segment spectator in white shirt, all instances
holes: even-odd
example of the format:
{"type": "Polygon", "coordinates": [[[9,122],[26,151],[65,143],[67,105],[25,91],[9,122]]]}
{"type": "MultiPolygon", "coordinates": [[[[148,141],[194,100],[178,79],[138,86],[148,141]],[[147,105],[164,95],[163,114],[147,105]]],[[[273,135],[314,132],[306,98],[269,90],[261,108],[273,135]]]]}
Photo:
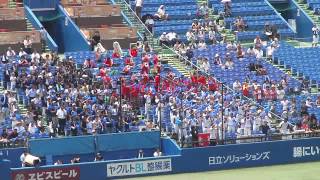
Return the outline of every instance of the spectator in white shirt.
{"type": "Polygon", "coordinates": [[[143,5],[143,0],[135,0],[135,10],[136,14],[140,19],[141,17],[141,13],[143,5]]]}
{"type": "Polygon", "coordinates": [[[272,60],[273,58],[273,54],[275,49],[273,45],[269,46],[268,46],[266,50],[267,58],[268,60],[272,60]]]}
{"type": "Polygon", "coordinates": [[[23,42],[24,46],[24,50],[27,54],[31,54],[32,52],[32,40],[31,40],[29,35],[28,34],[23,42]]]}
{"type": "Polygon", "coordinates": [[[290,126],[286,118],[285,120],[280,123],[278,127],[280,128],[280,133],[285,134],[289,133],[289,128],[290,126]]]}
{"type": "Polygon", "coordinates": [[[159,42],[160,46],[164,45],[169,46],[169,40],[168,40],[166,32],[163,32],[161,36],[159,38],[159,42]]]}
{"type": "Polygon", "coordinates": [[[186,34],[187,42],[188,40],[189,44],[194,44],[195,40],[196,42],[196,37],[194,33],[193,34],[192,30],[189,30],[186,34]]]}
{"type": "Polygon", "coordinates": [[[62,136],[64,132],[64,130],[66,123],[67,112],[64,106],[65,105],[61,105],[61,106],[57,111],[56,115],[58,119],[59,127],[59,132],[62,136]]]}
{"type": "Polygon", "coordinates": [[[8,47],[8,49],[6,53],[7,58],[9,59],[13,58],[16,54],[14,50],[10,47],[8,47]]]}
{"type": "Polygon", "coordinates": [[[249,57],[255,56],[255,49],[254,51],[253,46],[250,46],[247,51],[248,52],[246,52],[249,57]]]}
{"type": "Polygon", "coordinates": [[[138,157],[136,158],[142,159],[140,158],[144,158],[144,153],[142,149],[140,149],[138,153],[138,157]]]}
{"type": "Polygon", "coordinates": [[[168,14],[166,14],[165,7],[164,5],[161,5],[158,9],[157,13],[154,15],[156,19],[161,20],[167,20],[168,18],[168,14]]]}
{"type": "Polygon", "coordinates": [[[10,80],[10,90],[15,91],[16,85],[16,81],[17,79],[14,73],[11,73],[10,80]]]}
{"type": "Polygon", "coordinates": [[[206,49],[207,48],[206,44],[204,40],[201,40],[198,44],[198,48],[201,49],[206,49]]]}
{"type": "Polygon", "coordinates": [[[157,148],[153,155],[155,157],[161,157],[162,155],[162,153],[159,148],[157,148]]]}
{"type": "Polygon", "coordinates": [[[171,32],[167,33],[166,37],[167,37],[170,47],[171,46],[175,44],[177,40],[177,34],[174,32],[171,32]]]}
{"type": "Polygon", "coordinates": [[[36,50],[35,48],[33,52],[31,55],[31,62],[38,63],[36,64],[40,63],[40,55],[36,50]]]}
{"type": "Polygon", "coordinates": [[[261,60],[263,57],[263,52],[260,47],[256,47],[255,50],[255,55],[257,60],[261,60]]]}
{"type": "Polygon", "coordinates": [[[21,57],[28,54],[26,53],[21,47],[18,55],[20,56],[18,57],[21,57]]]}

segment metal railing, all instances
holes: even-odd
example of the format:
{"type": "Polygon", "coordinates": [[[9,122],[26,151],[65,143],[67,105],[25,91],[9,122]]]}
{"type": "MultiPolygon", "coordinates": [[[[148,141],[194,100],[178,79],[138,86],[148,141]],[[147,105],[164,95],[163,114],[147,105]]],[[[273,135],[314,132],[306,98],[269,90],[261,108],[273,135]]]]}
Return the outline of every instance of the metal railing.
{"type": "MultiPolygon", "coordinates": [[[[208,73],[206,72],[198,66],[191,61],[189,60],[185,57],[175,51],[169,47],[165,45],[162,46],[173,52],[179,59],[180,60],[184,61],[185,66],[186,65],[190,64],[191,68],[195,67],[196,69],[204,74],[208,77],[213,77],[216,81],[217,82],[222,85],[228,90],[233,92],[234,93],[236,92],[231,88],[223,83],[224,82],[219,81],[219,80],[208,73]]],[[[243,98],[263,109],[266,109],[260,105],[254,100],[251,98],[247,98],[249,97],[242,96],[242,98],[243,98]]],[[[270,113],[279,121],[285,120],[279,116],[278,115],[271,112],[270,113]]]]}
{"type": "Polygon", "coordinates": [[[232,138],[226,138],[222,140],[220,139],[211,139],[207,140],[207,139],[186,141],[185,142],[177,141],[178,145],[182,148],[192,148],[209,146],[224,145],[233,144],[252,143],[267,142],[274,141],[287,140],[291,140],[309,138],[320,137],[320,130],[315,130],[317,131],[309,132],[294,132],[286,134],[278,133],[264,135],[264,134],[257,135],[247,136],[232,138]]]}
{"type": "MultiPolygon", "coordinates": [[[[131,13],[127,15],[124,12],[123,14],[127,16],[131,15],[131,17],[133,17],[135,21],[136,21],[140,24],[141,28],[145,31],[142,33],[147,33],[145,34],[151,38],[152,39],[148,39],[148,42],[153,48],[154,46],[155,45],[153,40],[154,38],[153,33],[150,32],[146,26],[136,14],[134,10],[131,8],[130,4],[127,3],[126,0],[112,0],[110,1],[114,4],[117,4],[117,2],[121,2],[125,5],[122,7],[127,8],[125,9],[131,13]]],[[[143,35],[141,35],[142,37],[143,39],[143,35]]]]}

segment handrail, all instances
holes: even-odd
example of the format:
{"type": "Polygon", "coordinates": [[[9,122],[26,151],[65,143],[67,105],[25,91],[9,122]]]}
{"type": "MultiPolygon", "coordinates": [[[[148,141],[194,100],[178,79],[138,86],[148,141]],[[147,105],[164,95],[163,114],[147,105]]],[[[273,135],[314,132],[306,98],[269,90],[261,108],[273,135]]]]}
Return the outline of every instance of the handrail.
{"type": "Polygon", "coordinates": [[[289,28],[290,29],[291,29],[296,35],[297,31],[293,29],[289,23],[282,17],[280,13],[278,13],[276,9],[267,1],[269,0],[264,0],[264,1],[269,7],[273,9],[273,10],[283,22],[287,23],[286,24],[289,28]]]}
{"type": "MultiPolygon", "coordinates": [[[[25,12],[26,16],[33,26],[38,30],[40,30],[41,26],[42,28],[43,26],[39,20],[37,18],[30,8],[26,5],[23,7],[25,8],[25,12]]],[[[52,38],[48,32],[46,32],[46,41],[48,46],[50,50],[54,51],[58,51],[58,46],[52,38]]]]}
{"type": "MultiPolygon", "coordinates": [[[[180,54],[179,54],[171,48],[165,45],[162,45],[167,49],[168,49],[186,62],[191,63],[189,64],[193,66],[191,67],[195,67],[203,73],[207,75],[209,78],[210,74],[209,74],[201,69],[201,68],[190,61],[188,60],[180,54]]],[[[134,17],[141,23],[144,28],[146,32],[148,32],[151,37],[154,38],[153,34],[152,34],[141,20],[132,9],[128,3],[124,0],[120,0],[118,1],[123,1],[126,5],[128,9],[130,9],[132,14],[134,14],[134,17]]],[[[265,109],[265,108],[260,105],[259,105],[252,99],[244,96],[242,97],[251,102],[252,103],[256,104],[256,105],[265,109]]],[[[231,88],[227,86],[223,83],[219,81],[214,77],[213,77],[216,81],[223,85],[227,90],[231,90],[233,92],[235,91],[231,88]]],[[[273,113],[271,114],[273,115],[279,119],[282,120],[284,119],[273,113]]],[[[114,0],[110,0],[114,3],[116,2],[114,0]]],[[[152,43],[153,45],[153,42],[152,43]]]]}
{"type": "MultiPolygon", "coordinates": [[[[149,43],[153,48],[154,46],[153,38],[155,38],[153,34],[153,33],[150,32],[146,26],[136,14],[135,11],[134,12],[130,6],[131,5],[127,3],[126,0],[119,0],[117,1],[122,1],[125,5],[125,7],[129,10],[131,14],[129,15],[134,15],[132,16],[136,19],[135,20],[139,22],[141,26],[144,30],[145,33],[149,33],[147,34],[153,39],[149,40],[151,39],[148,39],[149,43]]],[[[113,4],[117,4],[116,1],[118,0],[111,0],[111,1],[113,4]]]]}
{"type": "MultiPolygon", "coordinates": [[[[198,70],[205,74],[206,76],[210,77],[210,76],[214,78],[218,83],[222,85],[229,90],[233,92],[236,92],[233,89],[226,85],[222,82],[220,81],[216,78],[212,76],[208,73],[204,71],[198,66],[193,63],[180,54],[168,47],[169,46],[163,45],[165,47],[171,51],[175,54],[180,58],[181,58],[186,62],[190,63],[192,67],[196,67],[197,69],[198,70]]],[[[255,105],[264,109],[266,109],[263,106],[259,105],[256,101],[251,98],[250,98],[243,96],[241,96],[250,102],[251,103],[255,104],[255,105]]],[[[268,113],[270,113],[276,117],[276,118],[280,120],[284,120],[284,119],[276,114],[275,114],[271,112],[268,113]]]]}

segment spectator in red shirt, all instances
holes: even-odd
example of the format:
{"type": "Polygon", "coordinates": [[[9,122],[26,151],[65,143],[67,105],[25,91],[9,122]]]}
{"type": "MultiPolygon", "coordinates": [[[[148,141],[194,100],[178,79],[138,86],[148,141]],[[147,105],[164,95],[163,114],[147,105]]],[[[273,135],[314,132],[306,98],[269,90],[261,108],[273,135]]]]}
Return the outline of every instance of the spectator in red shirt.
{"type": "Polygon", "coordinates": [[[108,67],[112,67],[113,65],[113,60],[109,57],[107,57],[104,62],[104,64],[108,67]]]}

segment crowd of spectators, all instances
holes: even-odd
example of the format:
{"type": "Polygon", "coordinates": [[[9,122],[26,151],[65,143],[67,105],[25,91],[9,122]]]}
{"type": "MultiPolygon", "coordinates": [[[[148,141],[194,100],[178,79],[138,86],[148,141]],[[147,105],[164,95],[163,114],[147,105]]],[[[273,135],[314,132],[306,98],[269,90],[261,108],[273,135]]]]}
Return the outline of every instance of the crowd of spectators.
{"type": "MultiPolygon", "coordinates": [[[[158,129],[160,121],[165,125],[164,129],[179,141],[181,145],[193,143],[199,133],[210,133],[210,140],[220,140],[222,136],[229,137],[240,135],[249,136],[262,133],[266,135],[279,129],[283,133],[289,133],[291,126],[287,119],[298,118],[299,120],[294,129],[317,129],[319,125],[314,115],[308,113],[308,108],[320,104],[318,100],[314,103],[308,99],[299,111],[293,98],[290,102],[286,95],[290,92],[285,75],[278,83],[267,77],[268,72],[259,62],[264,57],[262,48],[266,48],[266,57],[272,59],[273,52],[280,46],[275,32],[266,25],[265,29],[266,35],[270,30],[270,45],[265,44],[257,35],[252,46],[246,50],[240,45],[232,41],[227,42],[225,37],[220,36],[225,27],[220,21],[220,17],[216,20],[208,19],[208,7],[204,4],[198,8],[198,15],[204,19],[194,20],[190,29],[186,34],[187,42],[183,43],[175,32],[164,32],[159,38],[160,45],[172,46],[175,51],[190,60],[193,56],[193,49],[207,49],[207,43],[214,44],[224,44],[228,51],[224,58],[218,53],[211,59],[202,56],[197,59],[197,65],[200,69],[192,71],[189,78],[176,75],[170,68],[165,70],[160,63],[160,59],[147,42],[141,43],[127,51],[122,50],[118,42],[114,42],[113,51],[106,56],[97,46],[100,40],[99,34],[95,33],[92,39],[92,47],[96,52],[97,56],[93,59],[87,58],[83,64],[77,64],[73,57],[60,58],[56,53],[45,53],[41,54],[32,49],[32,43],[27,36],[24,46],[16,56],[16,52],[9,47],[7,52],[2,56],[1,62],[4,74],[3,86],[6,90],[1,99],[1,122],[8,120],[12,123],[11,128],[4,128],[1,134],[0,142],[6,145],[13,141],[23,141],[25,137],[35,138],[40,137],[74,136],[158,129]],[[224,69],[232,69],[234,64],[230,54],[235,54],[239,62],[244,57],[254,56],[258,62],[249,65],[248,69],[266,77],[264,83],[260,84],[248,78],[245,82],[235,81],[231,89],[225,87],[222,94],[222,85],[210,76],[211,66],[218,66],[224,69]],[[283,110],[280,115],[283,120],[278,127],[270,125],[277,118],[273,102],[277,101],[282,104],[283,110]],[[18,105],[21,101],[27,110],[26,116],[21,116],[18,105]],[[262,108],[263,102],[272,102],[267,104],[267,108],[262,108]],[[255,99],[255,104],[247,98],[255,99]]],[[[160,20],[167,20],[169,16],[162,5],[155,16],[160,20]]],[[[238,17],[235,24],[239,31],[245,30],[246,26],[242,18],[238,17]]],[[[231,3],[225,2],[225,16],[231,13],[231,3]]],[[[136,7],[137,16],[141,16],[142,1],[137,1],[141,7],[136,7]]]]}

